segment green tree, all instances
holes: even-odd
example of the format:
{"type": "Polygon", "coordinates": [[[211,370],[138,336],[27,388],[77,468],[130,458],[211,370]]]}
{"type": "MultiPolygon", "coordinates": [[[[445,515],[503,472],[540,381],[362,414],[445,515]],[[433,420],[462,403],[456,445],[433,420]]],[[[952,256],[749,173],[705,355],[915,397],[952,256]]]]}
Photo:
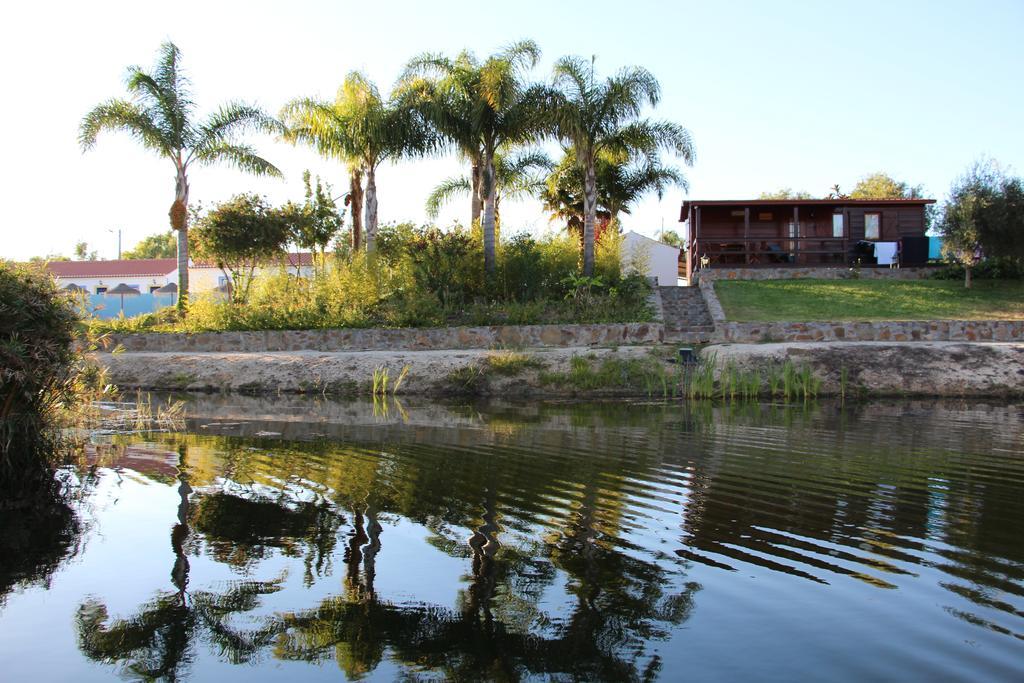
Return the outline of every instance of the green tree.
{"type": "MultiPolygon", "coordinates": [[[[599,241],[603,226],[617,224],[621,213],[629,214],[631,207],[646,194],[653,192],[660,198],[668,187],[675,185],[686,188],[687,182],[678,169],[662,165],[657,158],[632,159],[620,150],[605,149],[598,154],[595,161],[596,201],[595,219],[601,220],[595,227],[595,240],[599,241]]],[[[568,148],[559,163],[548,176],[541,197],[545,207],[556,219],[565,220],[568,229],[582,238],[585,219],[585,199],[584,174],[574,148],[568,148]]]]}
{"type": "Polygon", "coordinates": [[[262,197],[250,194],[242,194],[218,205],[203,216],[193,231],[193,239],[198,256],[215,262],[230,283],[231,301],[238,303],[246,300],[256,268],[285,253],[285,246],[289,238],[289,221],[282,211],[269,206],[262,197]]]}
{"type": "Polygon", "coordinates": [[[684,250],[686,247],[683,237],[673,230],[666,230],[661,235],[661,241],[665,244],[676,247],[684,250]]]}
{"type": "Polygon", "coordinates": [[[257,154],[253,147],[235,140],[244,131],[281,132],[281,124],[254,106],[237,102],[228,103],[201,122],[194,119],[195,108],[189,80],[181,68],[181,53],[173,43],[166,42],[161,46],[157,62],[150,73],[135,65],[129,68],[125,84],[131,99],[111,99],[97,106],[84,117],[80,125],[79,140],[83,151],[93,147],[101,131],[125,131],[148,149],[171,161],[175,168],[175,198],[169,213],[172,228],[178,231],[177,249],[179,298],[177,307],[183,312],[187,303],[188,291],[188,248],[189,186],[188,171],[193,164],[203,166],[227,163],[251,174],[280,176],[280,170],[257,154]]]}
{"type": "Polygon", "coordinates": [[[762,192],[758,197],[759,199],[772,200],[799,199],[812,199],[812,195],[804,191],[795,191],[788,187],[784,187],[772,192],[762,192]]]}
{"type": "Polygon", "coordinates": [[[1019,178],[1011,177],[993,160],[979,160],[953,183],[947,200],[942,207],[939,218],[938,227],[943,237],[943,249],[948,257],[965,267],[965,288],[971,288],[971,269],[982,255],[1024,260],[1024,186],[1019,178]]]}
{"type": "MultiPolygon", "coordinates": [[[[292,100],[281,110],[288,127],[284,138],[294,143],[301,141],[312,146],[323,155],[345,161],[351,169],[358,169],[360,176],[349,175],[354,191],[358,177],[365,176],[366,184],[364,193],[352,197],[365,197],[365,215],[366,247],[368,252],[374,252],[378,223],[376,172],[381,163],[411,155],[423,154],[430,149],[433,141],[421,117],[412,109],[397,102],[384,99],[375,85],[359,72],[350,72],[332,103],[306,98],[292,100]]],[[[357,240],[358,228],[354,226],[353,239],[357,240]]]]}
{"type": "MultiPolygon", "coordinates": [[[[532,150],[524,150],[520,152],[508,154],[501,152],[496,153],[494,161],[496,189],[495,196],[495,216],[496,223],[500,222],[500,206],[503,198],[516,199],[531,196],[538,196],[544,187],[544,178],[537,171],[550,171],[554,165],[548,155],[540,151],[532,150]]],[[[446,179],[437,185],[427,199],[426,210],[429,217],[436,218],[442,205],[457,195],[471,195],[474,191],[472,174],[468,176],[457,176],[446,179]]]]}
{"type": "Polygon", "coordinates": [[[289,202],[281,210],[288,224],[289,240],[301,249],[308,250],[319,258],[314,258],[314,269],[318,268],[317,261],[324,265],[327,246],[342,229],[344,222],[344,209],[339,211],[335,200],[332,196],[332,188],[318,177],[312,182],[311,174],[307,169],[303,174],[303,181],[305,188],[305,198],[303,204],[299,205],[289,202]]]}
{"type": "Polygon", "coordinates": [[[85,260],[93,261],[97,260],[97,252],[94,250],[90,252],[88,250],[88,244],[84,241],[80,241],[76,243],[74,251],[76,260],[84,261],[85,260]]]}
{"type": "Polygon", "coordinates": [[[644,69],[636,67],[623,69],[618,74],[599,81],[595,75],[594,62],[577,57],[565,57],[555,64],[555,84],[558,89],[552,98],[552,120],[557,135],[563,142],[573,147],[583,179],[583,274],[590,277],[594,270],[595,221],[598,204],[597,168],[601,154],[611,154],[612,158],[655,161],[662,150],[670,151],[682,158],[687,165],[693,164],[694,150],[689,132],[676,123],[639,119],[644,104],[655,106],[660,98],[660,88],[654,76],[644,69]]]}
{"type": "Polygon", "coordinates": [[[124,252],[123,259],[142,259],[171,258],[176,255],[177,247],[177,240],[172,229],[166,232],[150,235],[142,239],[131,249],[124,252]]]}
{"type": "Polygon", "coordinates": [[[849,196],[854,199],[884,199],[919,198],[923,196],[923,186],[910,186],[907,182],[898,181],[884,172],[875,172],[862,177],[854,187],[849,196]]]}
{"type": "Polygon", "coordinates": [[[480,217],[483,235],[485,271],[491,276],[496,268],[496,227],[499,184],[496,156],[502,151],[539,140],[544,135],[543,106],[547,89],[527,82],[527,75],[539,60],[540,50],[535,41],[525,40],[513,44],[480,63],[470,52],[463,52],[453,60],[439,55],[422,55],[411,60],[402,79],[403,100],[417,102],[417,108],[438,132],[459,150],[471,163],[470,188],[473,199],[473,223],[480,217]]]}

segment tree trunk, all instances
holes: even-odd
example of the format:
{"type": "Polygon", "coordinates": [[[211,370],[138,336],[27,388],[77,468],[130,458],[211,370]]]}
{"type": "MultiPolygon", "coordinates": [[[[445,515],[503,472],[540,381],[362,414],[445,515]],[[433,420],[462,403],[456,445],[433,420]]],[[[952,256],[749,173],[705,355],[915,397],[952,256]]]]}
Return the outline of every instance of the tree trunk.
{"type": "Polygon", "coordinates": [[[350,190],[349,201],[352,218],[352,243],[353,251],[358,251],[362,245],[362,216],[363,204],[362,171],[358,168],[354,168],[350,173],[350,190]]]}
{"type": "Polygon", "coordinates": [[[969,264],[965,264],[965,288],[970,289],[972,285],[971,274],[971,270],[972,266],[969,264]]]}
{"type": "Polygon", "coordinates": [[[593,276],[595,261],[595,229],[597,194],[596,187],[596,174],[593,160],[587,160],[584,172],[584,216],[583,239],[583,275],[589,277],[593,276]]]}
{"type": "Polygon", "coordinates": [[[495,226],[496,222],[496,186],[493,153],[489,151],[484,156],[481,178],[481,190],[484,198],[483,205],[483,219],[482,224],[485,272],[489,275],[494,273],[496,266],[495,226]]]}
{"type": "Polygon", "coordinates": [[[188,202],[189,186],[185,170],[179,167],[176,177],[175,200],[171,210],[172,227],[178,230],[177,241],[178,300],[177,307],[179,313],[184,314],[187,308],[189,291],[188,252],[188,202]]]}
{"type": "Polygon", "coordinates": [[[481,166],[479,162],[474,162],[472,166],[471,175],[471,180],[472,184],[471,191],[471,219],[470,226],[471,228],[480,220],[483,201],[481,195],[481,166]]]}
{"type": "Polygon", "coordinates": [[[365,212],[366,246],[368,255],[374,253],[376,247],[375,243],[377,230],[377,195],[375,177],[375,168],[369,167],[366,171],[365,212]]]}

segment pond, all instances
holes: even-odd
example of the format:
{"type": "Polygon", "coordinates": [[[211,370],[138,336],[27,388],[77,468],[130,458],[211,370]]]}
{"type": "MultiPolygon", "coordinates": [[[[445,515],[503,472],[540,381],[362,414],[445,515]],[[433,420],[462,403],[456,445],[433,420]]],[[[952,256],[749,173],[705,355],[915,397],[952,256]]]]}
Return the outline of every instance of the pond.
{"type": "Polygon", "coordinates": [[[4,521],[6,558],[0,561],[0,665],[5,680],[105,680],[113,677],[253,681],[268,679],[463,680],[1023,680],[1024,671],[1024,409],[1022,405],[901,401],[785,407],[774,405],[586,404],[464,405],[204,397],[191,399],[181,432],[95,437],[85,465],[60,472],[68,492],[68,512],[4,521]]]}

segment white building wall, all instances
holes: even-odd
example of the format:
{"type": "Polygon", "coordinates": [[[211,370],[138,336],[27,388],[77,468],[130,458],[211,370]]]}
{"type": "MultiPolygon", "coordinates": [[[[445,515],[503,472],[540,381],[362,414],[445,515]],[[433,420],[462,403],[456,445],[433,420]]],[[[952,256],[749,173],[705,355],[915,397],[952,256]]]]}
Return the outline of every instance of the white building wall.
{"type": "Polygon", "coordinates": [[[679,249],[662,243],[630,230],[623,237],[621,256],[624,269],[631,269],[638,270],[648,277],[657,278],[658,285],[665,286],[674,286],[678,284],[678,271],[679,249]]]}
{"type": "MultiPolygon", "coordinates": [[[[177,283],[177,269],[165,275],[159,276],[141,276],[129,277],[123,276],[105,277],[57,277],[58,286],[64,287],[72,283],[87,289],[90,294],[97,294],[97,286],[112,289],[121,283],[138,287],[141,293],[149,293],[153,287],[160,287],[169,283],[177,283]]],[[[218,267],[199,267],[191,266],[189,270],[189,291],[194,294],[211,291],[221,285],[224,274],[218,267]]],[[[309,266],[301,266],[298,273],[303,277],[312,277],[313,269],[309,266]]],[[[267,272],[277,272],[279,265],[268,268],[258,268],[256,273],[267,272]]],[[[288,272],[293,275],[296,271],[295,267],[289,267],[288,272]]]]}
{"type": "Polygon", "coordinates": [[[149,293],[152,287],[160,287],[176,279],[176,273],[174,278],[170,279],[166,276],[145,276],[127,277],[123,276],[107,277],[56,277],[58,286],[62,288],[72,284],[86,288],[90,294],[97,294],[97,287],[104,287],[109,290],[122,283],[138,287],[141,293],[149,293]]]}

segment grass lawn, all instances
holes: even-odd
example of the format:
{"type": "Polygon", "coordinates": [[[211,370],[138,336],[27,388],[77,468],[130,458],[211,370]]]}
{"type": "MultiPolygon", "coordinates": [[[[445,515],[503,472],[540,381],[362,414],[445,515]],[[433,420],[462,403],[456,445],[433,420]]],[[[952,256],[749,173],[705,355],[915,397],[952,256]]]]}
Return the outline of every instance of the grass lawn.
{"type": "Polygon", "coordinates": [[[1006,320],[1024,320],[1024,281],[975,281],[971,290],[965,289],[962,281],[921,280],[917,281],[871,280],[774,280],[770,281],[717,281],[714,287],[728,320],[742,322],[766,321],[915,320],[958,319],[963,320],[1001,319],[1006,320]]]}

